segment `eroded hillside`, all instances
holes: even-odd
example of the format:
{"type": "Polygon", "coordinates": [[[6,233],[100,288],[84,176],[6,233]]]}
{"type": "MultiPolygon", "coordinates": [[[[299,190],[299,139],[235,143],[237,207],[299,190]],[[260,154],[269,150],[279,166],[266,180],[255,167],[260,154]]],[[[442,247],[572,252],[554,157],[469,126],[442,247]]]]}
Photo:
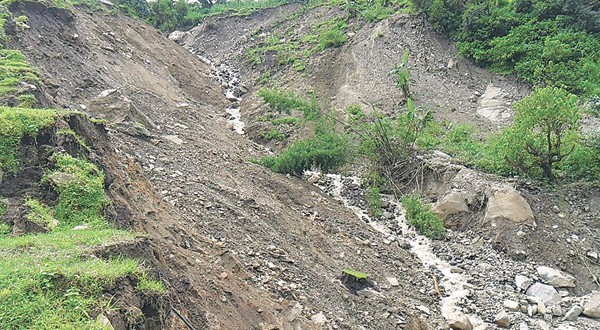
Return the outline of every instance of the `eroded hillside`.
{"type": "MultiPolygon", "coordinates": [[[[307,38],[322,21],[338,24],[344,13],[336,7],[320,6],[308,9],[298,3],[261,11],[248,16],[214,17],[189,32],[173,36],[183,48],[142,22],[98,8],[61,9],[35,2],[14,2],[10,8],[15,17],[27,16],[27,28],[10,20],[6,27],[11,46],[22,51],[41,75],[36,95],[41,106],[86,112],[97,124],[92,126],[83,116],[67,117],[64,122],[91,148],[76,147],[77,139],[48,143],[47,133],[23,141],[22,160],[37,152],[42,162],[0,182],[0,196],[12,198],[13,212],[25,203],[25,197],[47,165],[46,145],[88,158],[105,173],[104,187],[110,202],[103,211],[109,223],[143,236],[103,246],[92,254],[105,260],[118,255],[141,260],[149,275],[163,283],[166,291],[145,295],[135,290],[135,278],[102,288],[102,295],[113,298],[110,307],[93,307],[89,316],[105,315],[113,329],[306,329],[317,328],[350,329],[487,329],[510,323],[510,327],[600,329],[597,321],[589,317],[565,317],[576,305],[591,308],[589,293],[598,288],[598,188],[592,185],[551,191],[534,182],[496,177],[457,164],[440,152],[424,157],[422,190],[441,212],[452,215],[446,221],[447,237],[433,242],[418,234],[404,222],[406,212],[394,196],[383,195],[382,216],[375,220],[365,206],[367,193],[352,167],[340,175],[310,174],[308,179],[274,173],[252,161],[271,153],[263,146],[266,106],[257,93],[263,86],[290,89],[308,97],[313,90],[321,107],[342,109],[355,104],[392,115],[406,104],[390,73],[408,50],[416,102],[434,109],[437,120],[474,123],[485,136],[487,131],[508,124],[512,115],[510,104],[531,92],[514,79],[492,74],[455,55],[452,44],[430,32],[426,24],[407,14],[398,14],[376,23],[349,21],[344,46],[315,50],[315,41],[307,38]],[[541,301],[525,292],[533,282],[543,282],[560,289],[541,301]],[[551,266],[572,274],[564,285],[546,277],[538,266],[551,266]],[[232,107],[240,110],[247,134],[238,134],[230,120],[232,107]]],[[[290,129],[289,136],[302,137],[311,129],[310,125],[290,129]]],[[[56,196],[46,193],[43,201],[53,204],[56,196]]],[[[266,146],[277,149],[288,143],[270,143],[266,146]]]]}

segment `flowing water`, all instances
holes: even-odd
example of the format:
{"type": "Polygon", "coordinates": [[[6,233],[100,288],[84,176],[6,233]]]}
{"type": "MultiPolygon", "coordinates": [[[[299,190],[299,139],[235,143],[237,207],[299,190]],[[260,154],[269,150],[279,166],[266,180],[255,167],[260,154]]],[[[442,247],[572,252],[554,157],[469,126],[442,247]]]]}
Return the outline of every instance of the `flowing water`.
{"type": "MultiPolygon", "coordinates": [[[[323,175],[317,172],[305,172],[309,176],[323,177],[315,185],[336,199],[342,202],[344,206],[352,211],[362,220],[366,222],[388,239],[394,239],[396,235],[409,243],[411,247],[410,251],[419,259],[425,268],[433,267],[443,274],[440,284],[446,295],[442,299],[441,311],[444,317],[448,319],[452,316],[462,312],[459,303],[469,295],[469,286],[467,277],[463,274],[451,272],[452,266],[447,262],[441,259],[433,252],[431,240],[424,236],[417,233],[415,229],[408,225],[402,205],[393,195],[382,195],[382,200],[388,203],[388,209],[393,210],[393,220],[397,225],[398,230],[393,230],[388,226],[375,220],[370,217],[366,206],[359,206],[353,195],[345,193],[351,187],[360,186],[360,178],[353,176],[344,176],[336,174],[329,174],[323,175]]],[[[468,315],[475,330],[486,329],[487,325],[478,316],[468,315]]]]}

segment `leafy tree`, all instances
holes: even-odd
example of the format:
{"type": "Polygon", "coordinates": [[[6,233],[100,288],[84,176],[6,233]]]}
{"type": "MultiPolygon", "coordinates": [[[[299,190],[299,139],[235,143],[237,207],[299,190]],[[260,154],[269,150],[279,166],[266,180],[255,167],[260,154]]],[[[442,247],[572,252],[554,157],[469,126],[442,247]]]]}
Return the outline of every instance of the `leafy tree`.
{"type": "Polygon", "coordinates": [[[531,96],[520,101],[515,104],[515,118],[513,126],[508,128],[502,135],[501,139],[504,143],[499,151],[504,154],[507,162],[523,171],[531,173],[536,171],[530,166],[535,165],[540,168],[544,177],[550,180],[555,181],[554,168],[560,162],[574,150],[578,143],[579,131],[578,123],[581,117],[579,110],[577,97],[561,89],[552,87],[545,88],[536,89],[531,96]]]}

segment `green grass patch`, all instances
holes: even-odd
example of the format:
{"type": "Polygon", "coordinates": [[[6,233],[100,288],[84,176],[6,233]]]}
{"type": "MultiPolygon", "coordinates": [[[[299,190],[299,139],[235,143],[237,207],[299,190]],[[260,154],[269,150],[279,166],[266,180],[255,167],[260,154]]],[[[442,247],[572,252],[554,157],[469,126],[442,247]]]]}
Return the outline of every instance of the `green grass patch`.
{"type": "Polygon", "coordinates": [[[423,204],[418,196],[407,196],[402,199],[402,204],[406,211],[406,218],[409,224],[413,226],[423,235],[429,238],[436,239],[444,237],[445,233],[444,221],[432,212],[430,205],[423,204]]]}
{"type": "Polygon", "coordinates": [[[137,261],[123,258],[107,260],[88,257],[93,249],[101,245],[132,239],[134,234],[113,229],[102,230],[58,231],[47,234],[30,235],[15,237],[0,237],[0,324],[7,329],[105,329],[97,321],[90,319],[89,314],[94,310],[98,311],[109,304],[108,300],[100,295],[104,287],[111,285],[118,279],[126,276],[145,277],[145,272],[137,261]]]}
{"type": "Polygon", "coordinates": [[[76,133],[76,132],[69,128],[64,128],[57,131],[57,135],[69,136],[73,138],[81,147],[89,152],[91,152],[92,151],[83,138],[76,133]]]}
{"type": "Polygon", "coordinates": [[[166,291],[164,284],[161,282],[156,280],[150,279],[147,277],[141,277],[137,285],[137,289],[142,292],[163,293],[167,292],[166,291]]]}
{"type": "Polygon", "coordinates": [[[48,178],[54,176],[62,176],[63,180],[55,180],[53,184],[59,196],[58,202],[54,209],[54,217],[59,220],[60,226],[73,226],[85,223],[92,226],[104,226],[105,222],[102,213],[104,207],[109,203],[104,191],[104,174],[93,164],[83,159],[77,158],[65,153],[57,153],[52,156],[51,160],[55,163],[55,170],[51,171],[45,176],[44,181],[53,181],[48,178]]]}
{"type": "Polygon", "coordinates": [[[375,186],[370,186],[367,190],[366,198],[368,206],[369,211],[372,217],[377,218],[381,218],[383,214],[383,204],[379,188],[375,186]]]}
{"type": "Polygon", "coordinates": [[[30,221],[50,230],[54,229],[56,225],[56,221],[53,216],[53,212],[52,209],[44,205],[39,201],[35,199],[27,199],[26,204],[30,210],[26,217],[30,221]]]}
{"type": "Polygon", "coordinates": [[[276,118],[272,120],[272,124],[276,126],[283,125],[290,125],[294,126],[299,124],[300,120],[298,118],[294,117],[286,116],[288,117],[282,117],[276,118]]]}
{"type": "Polygon", "coordinates": [[[5,214],[7,210],[8,204],[6,200],[2,198],[0,198],[0,217],[1,217],[5,214]]]}
{"type": "Polygon", "coordinates": [[[20,145],[21,139],[25,136],[35,137],[39,130],[54,123],[59,113],[54,110],[38,109],[16,108],[0,107],[0,164],[1,168],[10,173],[16,173],[18,168],[17,149],[20,145]]]}
{"type": "MultiPolygon", "coordinates": [[[[325,173],[335,170],[347,163],[349,157],[348,142],[348,138],[343,134],[329,130],[317,128],[314,135],[310,137],[296,141],[283,150],[279,155],[263,157],[256,162],[269,168],[275,172],[292,174],[298,176],[302,175],[305,170],[318,169],[325,173]]],[[[316,124],[318,126],[323,124],[316,124]]]]}
{"type": "Polygon", "coordinates": [[[275,140],[279,141],[283,141],[287,139],[286,135],[284,133],[277,129],[270,129],[270,130],[261,134],[262,138],[266,140],[267,141],[275,140]]]}

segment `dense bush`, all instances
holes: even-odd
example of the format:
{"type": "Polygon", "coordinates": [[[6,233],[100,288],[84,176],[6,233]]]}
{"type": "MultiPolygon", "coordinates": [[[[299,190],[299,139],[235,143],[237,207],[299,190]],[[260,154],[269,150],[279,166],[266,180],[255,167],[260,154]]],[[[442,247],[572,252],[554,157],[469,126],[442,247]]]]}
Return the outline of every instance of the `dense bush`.
{"type": "Polygon", "coordinates": [[[325,173],[333,171],[347,163],[349,155],[348,150],[348,140],[346,136],[331,129],[327,128],[325,124],[319,123],[313,136],[299,140],[291,144],[278,155],[265,157],[261,158],[258,163],[267,167],[275,172],[292,174],[300,177],[306,170],[317,169],[325,173]]]}
{"type": "Polygon", "coordinates": [[[589,3],[584,0],[528,0],[485,2],[473,0],[462,1],[454,0],[415,0],[415,4],[426,14],[432,27],[438,31],[448,33],[456,40],[459,52],[482,64],[502,73],[514,73],[523,80],[536,85],[561,87],[572,92],[588,96],[600,94],[600,42],[598,38],[600,31],[600,6],[589,3]]]}
{"type": "Polygon", "coordinates": [[[407,196],[402,199],[402,203],[406,213],[406,218],[408,223],[413,226],[423,235],[427,237],[436,239],[444,237],[445,233],[444,221],[433,213],[430,206],[422,203],[418,196],[407,196]]]}

